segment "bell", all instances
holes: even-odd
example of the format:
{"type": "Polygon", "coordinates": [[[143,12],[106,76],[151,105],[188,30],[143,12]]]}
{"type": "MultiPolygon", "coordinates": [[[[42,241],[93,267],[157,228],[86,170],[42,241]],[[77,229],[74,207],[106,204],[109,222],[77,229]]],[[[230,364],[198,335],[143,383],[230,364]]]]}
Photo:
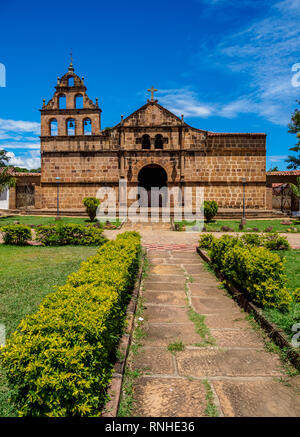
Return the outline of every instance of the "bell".
{"type": "Polygon", "coordinates": [[[73,122],[70,122],[69,127],[74,127],[73,122]]]}

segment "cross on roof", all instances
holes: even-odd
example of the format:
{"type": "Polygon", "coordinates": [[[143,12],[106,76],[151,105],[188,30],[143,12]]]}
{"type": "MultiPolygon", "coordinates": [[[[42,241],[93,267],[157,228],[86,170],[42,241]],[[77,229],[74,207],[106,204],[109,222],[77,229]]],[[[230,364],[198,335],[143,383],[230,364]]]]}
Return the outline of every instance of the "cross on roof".
{"type": "Polygon", "coordinates": [[[154,100],[154,92],[159,91],[152,86],[152,88],[148,89],[148,92],[151,92],[151,100],[149,100],[153,102],[154,100]]]}
{"type": "Polygon", "coordinates": [[[70,55],[70,60],[69,71],[73,72],[74,71],[73,62],[73,53],[71,48],[70,55]]]}

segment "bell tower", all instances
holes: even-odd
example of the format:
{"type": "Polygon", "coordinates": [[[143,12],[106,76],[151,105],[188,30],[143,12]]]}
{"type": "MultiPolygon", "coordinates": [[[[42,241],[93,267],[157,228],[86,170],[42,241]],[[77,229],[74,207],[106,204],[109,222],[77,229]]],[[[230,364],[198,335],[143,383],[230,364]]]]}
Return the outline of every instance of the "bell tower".
{"type": "Polygon", "coordinates": [[[41,138],[43,144],[43,139],[56,136],[58,140],[67,137],[75,137],[80,140],[81,137],[100,135],[101,125],[101,110],[98,104],[98,99],[94,102],[90,100],[86,93],[87,88],[84,83],[84,79],[75,74],[72,58],[67,72],[62,78],[58,77],[54,95],[51,100],[47,103],[43,99],[43,106],[41,110],[41,138]]]}

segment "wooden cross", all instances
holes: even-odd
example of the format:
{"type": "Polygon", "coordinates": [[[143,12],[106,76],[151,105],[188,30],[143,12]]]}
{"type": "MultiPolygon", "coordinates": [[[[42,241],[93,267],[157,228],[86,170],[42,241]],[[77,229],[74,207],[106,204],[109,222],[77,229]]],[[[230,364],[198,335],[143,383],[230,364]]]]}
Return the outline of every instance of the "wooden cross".
{"type": "Polygon", "coordinates": [[[153,103],[154,99],[154,92],[159,91],[152,86],[152,88],[147,90],[149,91],[147,92],[151,92],[151,100],[153,103]]]}

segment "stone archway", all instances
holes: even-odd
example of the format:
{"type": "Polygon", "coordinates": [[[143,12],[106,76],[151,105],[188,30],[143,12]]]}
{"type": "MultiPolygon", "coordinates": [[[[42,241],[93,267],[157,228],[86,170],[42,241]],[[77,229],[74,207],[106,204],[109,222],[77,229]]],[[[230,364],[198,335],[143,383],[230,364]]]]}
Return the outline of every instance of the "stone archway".
{"type": "MultiPolygon", "coordinates": [[[[144,167],[139,171],[138,176],[138,187],[143,187],[147,192],[145,199],[145,195],[141,194],[139,199],[140,203],[140,206],[147,207],[151,207],[151,188],[155,187],[160,189],[163,187],[167,187],[167,173],[164,168],[159,165],[155,164],[149,164],[144,167]]],[[[167,202],[167,196],[159,195],[159,207],[165,206],[167,202]]]]}

